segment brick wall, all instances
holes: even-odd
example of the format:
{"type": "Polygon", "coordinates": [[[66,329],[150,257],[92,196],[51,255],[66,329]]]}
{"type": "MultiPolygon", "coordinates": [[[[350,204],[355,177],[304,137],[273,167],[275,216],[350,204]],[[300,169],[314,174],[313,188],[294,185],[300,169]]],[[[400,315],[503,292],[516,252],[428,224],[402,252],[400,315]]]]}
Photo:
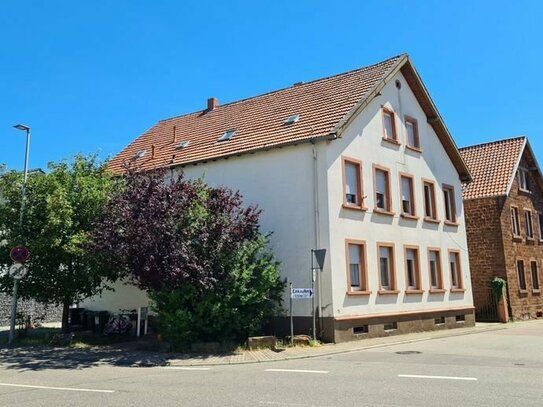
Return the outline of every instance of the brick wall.
{"type": "Polygon", "coordinates": [[[505,197],[494,197],[464,201],[466,228],[468,239],[469,258],[475,311],[483,310],[488,304],[490,292],[490,281],[495,277],[506,279],[506,270],[501,227],[502,229],[501,215],[505,197]]]}
{"type": "MultiPolygon", "coordinates": [[[[509,195],[502,210],[501,219],[508,287],[509,302],[513,318],[517,320],[534,318],[543,316],[543,298],[540,292],[534,291],[531,276],[530,261],[535,260],[538,264],[539,284],[542,285],[543,251],[543,242],[539,238],[539,233],[537,213],[543,211],[543,192],[540,182],[534,178],[534,171],[530,171],[529,180],[531,193],[526,193],[519,190],[518,177],[516,177],[509,195]],[[511,228],[510,205],[518,205],[521,235],[521,239],[514,239],[511,228]],[[524,259],[526,286],[526,291],[520,291],[516,263],[517,259],[524,259]],[[525,220],[525,209],[532,209],[533,219],[534,240],[527,239],[525,220]]],[[[524,156],[520,166],[530,167],[524,156]]]]}

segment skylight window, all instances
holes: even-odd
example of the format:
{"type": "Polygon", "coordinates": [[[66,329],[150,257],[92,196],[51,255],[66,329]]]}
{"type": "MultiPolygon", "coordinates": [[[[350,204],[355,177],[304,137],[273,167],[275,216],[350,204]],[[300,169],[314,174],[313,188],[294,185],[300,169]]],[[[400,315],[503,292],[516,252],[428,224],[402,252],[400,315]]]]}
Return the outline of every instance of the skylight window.
{"type": "Polygon", "coordinates": [[[231,139],[235,134],[236,133],[236,129],[232,129],[228,130],[223,134],[219,137],[218,141],[220,142],[223,141],[227,141],[231,139]]]}
{"type": "Polygon", "coordinates": [[[188,147],[190,143],[189,141],[183,141],[176,145],[176,150],[180,150],[188,147]]]}
{"type": "Polygon", "coordinates": [[[288,125],[293,124],[299,121],[299,115],[291,115],[286,119],[284,123],[288,125]]]}
{"type": "Polygon", "coordinates": [[[147,150],[138,150],[140,151],[136,152],[135,156],[134,156],[136,159],[141,158],[145,156],[147,152],[147,150]]]}

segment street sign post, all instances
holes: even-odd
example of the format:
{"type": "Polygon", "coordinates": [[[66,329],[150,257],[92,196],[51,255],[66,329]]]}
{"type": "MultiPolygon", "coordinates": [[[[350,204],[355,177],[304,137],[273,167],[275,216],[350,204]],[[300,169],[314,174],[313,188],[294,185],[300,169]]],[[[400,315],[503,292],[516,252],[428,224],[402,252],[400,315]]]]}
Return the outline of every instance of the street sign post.
{"type": "Polygon", "coordinates": [[[21,279],[28,273],[28,269],[25,265],[21,263],[15,262],[9,269],[9,275],[16,280],[20,280],[21,279]]]}
{"type": "Polygon", "coordinates": [[[291,291],[291,298],[294,299],[308,299],[313,298],[314,294],[314,290],[310,288],[292,288],[291,291]]]}
{"type": "Polygon", "coordinates": [[[10,257],[14,262],[21,263],[25,263],[28,259],[30,254],[28,249],[26,247],[22,246],[15,246],[17,247],[13,247],[10,251],[10,257]]]}

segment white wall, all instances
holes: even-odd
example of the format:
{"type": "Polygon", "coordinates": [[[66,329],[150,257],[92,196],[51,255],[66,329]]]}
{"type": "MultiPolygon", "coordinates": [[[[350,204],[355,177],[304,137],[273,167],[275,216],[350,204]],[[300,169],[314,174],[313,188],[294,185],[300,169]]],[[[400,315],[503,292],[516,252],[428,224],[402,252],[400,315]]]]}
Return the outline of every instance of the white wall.
{"type": "MultiPolygon", "coordinates": [[[[296,287],[310,287],[310,249],[315,247],[313,191],[313,160],[312,145],[308,142],[298,145],[252,154],[195,165],[190,165],[182,168],[188,178],[203,178],[205,182],[213,186],[228,186],[234,189],[239,189],[242,194],[245,205],[256,204],[262,209],[261,222],[261,232],[266,234],[272,232],[270,241],[272,250],[281,263],[281,275],[296,287]]],[[[147,302],[145,295],[135,288],[116,284],[116,292],[103,294],[102,299],[92,299],[84,301],[80,306],[94,309],[98,308],[115,311],[119,308],[129,308],[126,304],[146,306],[147,302]]],[[[304,300],[295,302],[294,315],[310,315],[310,301],[304,300]]],[[[288,296],[286,290],[282,308],[288,309],[288,296]]],[[[321,194],[325,197],[326,191],[324,179],[321,194]]]]}
{"type": "Polygon", "coordinates": [[[458,174],[413,94],[402,75],[398,73],[364,111],[357,116],[338,140],[330,144],[326,151],[328,171],[330,242],[333,299],[334,303],[333,315],[337,317],[362,315],[472,306],[472,297],[460,181],[458,174]],[[427,252],[429,246],[441,248],[444,288],[450,288],[450,276],[447,249],[460,249],[465,293],[428,294],[429,282],[427,252]],[[369,288],[373,293],[368,296],[347,296],[347,277],[345,249],[345,239],[366,240],[369,288]],[[442,221],[438,226],[423,222],[423,177],[436,181],[436,204],[439,219],[444,220],[444,206],[441,185],[445,183],[454,186],[457,212],[458,227],[445,226],[442,221]],[[356,211],[342,208],[343,199],[341,155],[362,160],[363,182],[363,195],[368,195],[364,203],[368,208],[367,212],[356,211]],[[397,286],[400,291],[398,295],[378,295],[378,267],[377,242],[391,242],[395,244],[396,272],[397,286]],[[374,203],[373,173],[372,164],[382,165],[391,169],[391,188],[393,217],[373,213],[374,203]],[[405,295],[404,245],[419,245],[423,295],[405,295]],[[399,172],[404,172],[415,176],[414,191],[418,221],[400,219],[400,187],[399,172]],[[397,146],[382,140],[382,127],[381,104],[393,109],[396,115],[396,128],[401,145],[397,146]],[[407,135],[403,121],[404,114],[417,118],[422,154],[405,149],[407,135]],[[402,85],[401,90],[395,88],[395,79],[399,79],[402,85]]]}

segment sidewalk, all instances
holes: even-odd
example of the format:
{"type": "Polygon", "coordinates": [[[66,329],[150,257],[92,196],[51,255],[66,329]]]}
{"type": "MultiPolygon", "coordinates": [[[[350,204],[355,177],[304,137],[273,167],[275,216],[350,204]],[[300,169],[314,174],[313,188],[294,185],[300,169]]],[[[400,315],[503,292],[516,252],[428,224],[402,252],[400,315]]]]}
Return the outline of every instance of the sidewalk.
{"type": "Polygon", "coordinates": [[[256,351],[244,351],[237,353],[225,355],[205,355],[200,356],[188,355],[184,356],[176,355],[167,361],[169,366],[205,366],[239,364],[268,362],[316,357],[345,353],[399,344],[403,344],[440,338],[474,334],[513,328],[525,323],[533,323],[542,321],[528,321],[505,324],[495,323],[477,323],[475,327],[467,328],[461,328],[424,332],[402,335],[374,338],[336,344],[326,344],[316,347],[293,347],[275,351],[268,349],[264,349],[256,351]]]}

